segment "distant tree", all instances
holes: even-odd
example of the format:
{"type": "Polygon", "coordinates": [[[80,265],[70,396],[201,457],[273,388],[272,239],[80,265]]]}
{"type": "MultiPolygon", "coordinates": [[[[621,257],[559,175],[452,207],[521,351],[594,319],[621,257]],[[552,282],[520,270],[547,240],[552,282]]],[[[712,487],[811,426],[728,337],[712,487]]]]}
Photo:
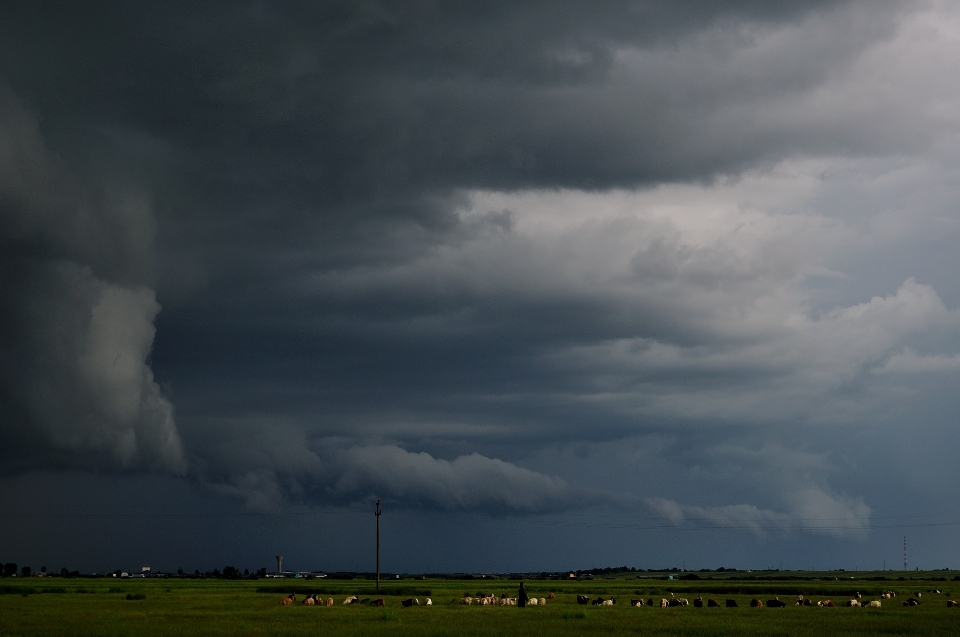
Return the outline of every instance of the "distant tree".
{"type": "Polygon", "coordinates": [[[8,577],[15,576],[17,572],[17,563],[7,563],[3,565],[2,574],[3,576],[8,577]]]}
{"type": "Polygon", "coordinates": [[[21,576],[26,577],[27,577],[31,576],[32,572],[32,570],[30,566],[23,566],[21,569],[21,576]]]}
{"type": "Polygon", "coordinates": [[[214,569],[212,573],[213,577],[220,577],[221,575],[219,569],[214,569]]]}
{"type": "Polygon", "coordinates": [[[243,573],[244,577],[249,577],[250,574],[248,569],[244,569],[243,573]]]}
{"type": "Polygon", "coordinates": [[[63,577],[67,577],[69,576],[69,572],[67,568],[63,566],[59,574],[63,577]]]}
{"type": "Polygon", "coordinates": [[[46,566],[42,566],[40,570],[41,574],[46,574],[47,570],[46,566]]]}
{"type": "Polygon", "coordinates": [[[201,571],[198,569],[196,569],[194,575],[196,577],[200,577],[201,575],[201,571]]]}
{"type": "Polygon", "coordinates": [[[267,571],[266,567],[261,567],[257,573],[258,577],[265,578],[267,573],[267,571]]]}

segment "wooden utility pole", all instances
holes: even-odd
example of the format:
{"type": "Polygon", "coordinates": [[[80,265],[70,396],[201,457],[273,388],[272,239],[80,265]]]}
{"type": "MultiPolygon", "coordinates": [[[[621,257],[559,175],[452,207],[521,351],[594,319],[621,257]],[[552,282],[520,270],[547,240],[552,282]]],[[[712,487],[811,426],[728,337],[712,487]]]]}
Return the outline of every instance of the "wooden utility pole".
{"type": "Polygon", "coordinates": [[[379,519],[381,514],[380,507],[380,500],[377,500],[375,512],[376,520],[376,589],[378,593],[380,589],[380,542],[379,519]]]}

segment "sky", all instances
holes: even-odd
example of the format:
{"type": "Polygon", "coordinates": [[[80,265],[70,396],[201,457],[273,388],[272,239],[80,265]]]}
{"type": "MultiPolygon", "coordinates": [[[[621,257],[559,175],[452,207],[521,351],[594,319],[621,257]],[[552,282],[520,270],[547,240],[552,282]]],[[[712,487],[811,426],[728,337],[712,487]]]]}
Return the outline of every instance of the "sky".
{"type": "Polygon", "coordinates": [[[960,11],[955,3],[871,0],[559,2],[268,2],[6,3],[0,15],[0,560],[57,570],[272,568],[279,553],[291,570],[374,570],[375,502],[381,500],[382,568],[389,572],[515,572],[606,567],[901,569],[906,535],[910,568],[958,568],[960,354],[960,11]]]}

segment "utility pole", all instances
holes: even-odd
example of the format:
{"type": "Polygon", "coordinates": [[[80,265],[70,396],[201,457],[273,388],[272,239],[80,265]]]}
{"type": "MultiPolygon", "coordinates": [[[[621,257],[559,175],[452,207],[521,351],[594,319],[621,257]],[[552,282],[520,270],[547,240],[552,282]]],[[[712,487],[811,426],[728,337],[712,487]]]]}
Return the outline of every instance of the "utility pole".
{"type": "Polygon", "coordinates": [[[380,500],[377,500],[375,512],[376,520],[376,589],[378,593],[380,589],[380,532],[379,519],[381,514],[380,507],[380,500]]]}
{"type": "Polygon", "coordinates": [[[903,546],[903,569],[904,571],[908,570],[907,551],[907,539],[904,535],[903,546]]]}

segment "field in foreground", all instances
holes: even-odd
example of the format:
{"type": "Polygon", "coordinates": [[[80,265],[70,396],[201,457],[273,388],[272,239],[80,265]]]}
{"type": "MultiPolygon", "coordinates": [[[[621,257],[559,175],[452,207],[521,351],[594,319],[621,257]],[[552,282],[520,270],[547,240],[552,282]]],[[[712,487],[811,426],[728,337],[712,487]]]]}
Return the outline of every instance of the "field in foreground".
{"type": "Polygon", "coordinates": [[[632,634],[655,635],[956,635],[960,626],[960,608],[946,608],[946,599],[960,597],[960,582],[923,580],[881,581],[838,579],[826,577],[668,581],[618,578],[587,581],[526,581],[530,594],[544,597],[552,591],[558,597],[543,607],[532,608],[463,606],[454,602],[465,594],[486,593],[516,595],[518,581],[505,579],[443,580],[407,580],[385,583],[380,595],[386,599],[385,608],[340,603],[348,594],[374,598],[372,581],[287,580],[232,581],[206,580],[25,579],[0,582],[0,635],[134,636],[173,635],[386,635],[390,637],[436,635],[601,635],[632,634]],[[718,600],[737,599],[740,608],[631,608],[629,599],[670,597],[670,593],[693,600],[697,595],[718,600]],[[289,592],[318,593],[336,600],[334,607],[280,606],[280,600],[289,592]],[[857,590],[868,600],[889,589],[899,594],[879,609],[846,608],[841,605],[857,590]],[[837,608],[797,607],[791,603],[799,592],[816,599],[833,599],[837,608]],[[577,594],[618,598],[614,607],[579,606],[574,601],[577,594]],[[792,604],[782,609],[749,608],[750,598],[770,599],[777,594],[792,604]],[[402,609],[399,600],[432,597],[434,605],[402,609]],[[920,591],[922,606],[906,608],[900,602],[920,591]]]}

